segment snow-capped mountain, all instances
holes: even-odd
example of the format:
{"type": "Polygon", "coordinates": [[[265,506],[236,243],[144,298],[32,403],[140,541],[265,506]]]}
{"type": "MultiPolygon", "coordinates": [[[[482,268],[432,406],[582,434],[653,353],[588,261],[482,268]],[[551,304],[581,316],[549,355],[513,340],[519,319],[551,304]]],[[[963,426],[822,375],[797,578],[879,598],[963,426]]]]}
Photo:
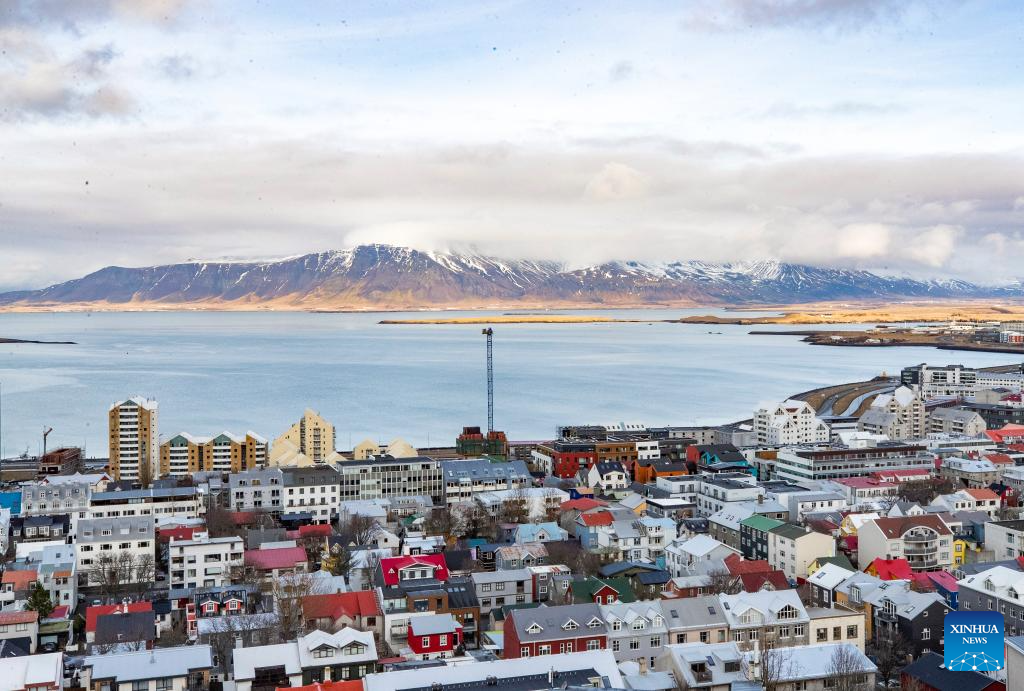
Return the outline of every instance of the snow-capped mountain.
{"type": "Polygon", "coordinates": [[[95,303],[110,307],[140,307],[145,305],[252,306],[307,308],[396,308],[515,305],[596,305],[797,303],[830,300],[857,300],[877,298],[913,298],[1024,297],[1023,286],[983,287],[957,280],[929,281],[883,276],[865,271],[806,266],[770,261],[717,264],[699,261],[652,263],[617,261],[580,269],[569,269],[556,262],[499,259],[475,254],[431,252],[386,245],[366,245],[344,250],[323,252],[271,261],[197,261],[141,268],[107,267],[81,278],[41,289],[0,294],[0,305],[53,306],[95,303]]]}

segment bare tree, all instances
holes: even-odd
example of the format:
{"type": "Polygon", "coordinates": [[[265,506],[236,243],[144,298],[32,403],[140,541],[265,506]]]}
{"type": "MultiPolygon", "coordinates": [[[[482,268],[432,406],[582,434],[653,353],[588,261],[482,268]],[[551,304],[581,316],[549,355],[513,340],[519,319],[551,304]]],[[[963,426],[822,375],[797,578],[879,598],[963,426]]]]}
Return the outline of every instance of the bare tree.
{"type": "Polygon", "coordinates": [[[520,524],[529,522],[530,516],[530,508],[528,499],[525,491],[521,488],[517,488],[509,491],[506,497],[497,510],[496,520],[500,523],[520,524]]]}
{"type": "Polygon", "coordinates": [[[710,579],[705,588],[705,594],[735,594],[742,591],[742,582],[740,578],[730,573],[724,569],[716,569],[705,575],[710,579]]]}
{"type": "Polygon", "coordinates": [[[203,620],[206,631],[200,636],[202,642],[208,643],[212,648],[215,658],[215,664],[221,672],[226,673],[231,670],[233,662],[233,652],[235,648],[271,643],[272,639],[277,640],[275,621],[266,615],[235,615],[213,617],[203,620]]]}
{"type": "Polygon", "coordinates": [[[321,561],[321,567],[333,575],[344,577],[347,581],[354,565],[354,556],[352,551],[348,545],[341,544],[337,544],[327,551],[321,561]]]}
{"type": "Polygon", "coordinates": [[[340,523],[338,533],[342,536],[344,544],[361,546],[369,544],[375,532],[378,528],[377,521],[370,517],[359,514],[346,514],[342,519],[340,523]]]}
{"type": "Polygon", "coordinates": [[[169,629],[162,632],[157,640],[155,645],[159,647],[178,647],[189,643],[189,638],[182,621],[179,621],[169,629]]]}
{"type": "Polygon", "coordinates": [[[102,596],[107,599],[114,598],[120,598],[134,581],[133,577],[135,572],[135,556],[129,552],[116,552],[112,550],[105,550],[99,554],[90,573],[90,580],[98,586],[102,596]]]}
{"type": "Polygon", "coordinates": [[[576,576],[595,576],[599,574],[602,561],[600,555],[586,550],[578,543],[574,541],[558,541],[545,543],[548,553],[548,563],[553,564],[559,564],[567,566],[576,576]]]}
{"type": "Polygon", "coordinates": [[[754,650],[745,654],[743,663],[745,676],[748,680],[760,682],[765,691],[782,691],[786,686],[789,680],[799,671],[794,663],[790,649],[779,648],[774,636],[774,630],[763,628],[758,631],[758,638],[754,650]]]}
{"type": "Polygon", "coordinates": [[[141,594],[145,593],[154,584],[156,571],[155,558],[151,552],[137,556],[132,566],[133,570],[133,581],[137,592],[141,594]]]}
{"type": "Polygon", "coordinates": [[[906,663],[908,655],[912,652],[912,646],[902,634],[898,633],[891,637],[878,637],[875,642],[869,643],[868,649],[875,662],[879,679],[886,686],[893,677],[894,673],[906,663]]]}
{"type": "Polygon", "coordinates": [[[315,578],[309,574],[299,573],[280,577],[273,580],[271,591],[273,602],[274,610],[278,618],[278,631],[283,640],[292,640],[303,634],[305,629],[305,623],[303,614],[302,601],[307,595],[318,594],[319,589],[315,578]]]}
{"type": "Polygon", "coordinates": [[[211,537],[225,537],[238,535],[239,531],[231,512],[219,504],[211,502],[207,507],[205,517],[207,531],[211,537]]]}
{"type": "Polygon", "coordinates": [[[558,522],[562,514],[560,498],[561,496],[555,489],[550,489],[543,494],[544,517],[544,521],[553,522],[558,522]]]}
{"type": "Polygon", "coordinates": [[[864,691],[867,684],[867,676],[860,653],[854,646],[847,644],[835,646],[828,666],[827,675],[835,680],[832,688],[836,691],[864,691]]]}
{"type": "Polygon", "coordinates": [[[444,536],[446,542],[453,537],[461,536],[461,525],[458,514],[454,510],[458,505],[451,510],[434,508],[431,512],[424,525],[425,530],[428,534],[444,536]]]}

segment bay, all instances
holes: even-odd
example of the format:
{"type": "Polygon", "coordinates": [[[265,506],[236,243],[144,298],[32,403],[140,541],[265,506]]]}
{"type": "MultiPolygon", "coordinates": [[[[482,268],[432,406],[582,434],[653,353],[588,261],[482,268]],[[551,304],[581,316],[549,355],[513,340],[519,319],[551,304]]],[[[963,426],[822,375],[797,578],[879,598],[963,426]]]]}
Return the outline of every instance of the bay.
{"type": "MultiPolygon", "coordinates": [[[[486,425],[484,346],[481,325],[379,325],[380,319],[505,315],[506,311],[441,313],[238,313],[200,312],[0,314],[0,337],[76,341],[76,345],[0,344],[0,384],[3,388],[1,456],[40,451],[44,428],[53,427],[47,446],[84,444],[89,456],[107,455],[107,410],[113,402],[139,394],[160,402],[159,429],[164,437],[183,431],[201,435],[252,430],[272,440],[311,407],[335,423],[339,448],[348,448],[366,438],[384,442],[399,436],[418,446],[451,445],[463,425],[486,425]]],[[[750,330],[789,330],[797,327],[639,323],[495,324],[495,423],[514,440],[550,438],[557,424],[629,421],[657,425],[717,424],[749,417],[757,404],[821,386],[863,379],[921,362],[983,366],[1013,363],[1013,355],[942,351],[922,347],[854,348],[808,346],[795,336],[748,335],[750,330]]],[[[562,310],[551,313],[657,320],[716,311],[700,310],[562,310]]]]}

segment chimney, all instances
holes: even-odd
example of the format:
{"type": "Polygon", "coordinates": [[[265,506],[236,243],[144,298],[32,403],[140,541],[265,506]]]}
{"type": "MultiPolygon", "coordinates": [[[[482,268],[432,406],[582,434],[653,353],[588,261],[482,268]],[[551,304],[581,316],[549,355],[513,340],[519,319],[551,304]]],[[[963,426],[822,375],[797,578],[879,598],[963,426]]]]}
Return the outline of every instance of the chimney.
{"type": "Polygon", "coordinates": [[[759,505],[763,505],[764,501],[764,494],[759,494],[757,498],[757,502],[759,505]]]}
{"type": "Polygon", "coordinates": [[[549,688],[553,686],[554,682],[555,673],[553,667],[550,667],[548,676],[549,688]]]}

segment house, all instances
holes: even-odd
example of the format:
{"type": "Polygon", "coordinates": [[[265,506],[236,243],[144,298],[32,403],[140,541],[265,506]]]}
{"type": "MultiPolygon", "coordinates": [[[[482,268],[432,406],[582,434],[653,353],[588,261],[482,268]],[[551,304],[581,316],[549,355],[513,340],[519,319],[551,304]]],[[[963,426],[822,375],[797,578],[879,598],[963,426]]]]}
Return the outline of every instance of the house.
{"type": "Polygon", "coordinates": [[[755,501],[745,501],[729,502],[720,510],[712,514],[705,519],[708,525],[706,532],[716,539],[738,550],[741,548],[741,521],[756,515],[780,521],[787,520],[789,513],[787,508],[775,500],[765,499],[764,495],[759,495],[755,501]]]}
{"type": "Polygon", "coordinates": [[[570,583],[568,597],[573,603],[581,603],[612,604],[620,602],[634,602],[636,598],[628,579],[624,577],[605,578],[589,577],[584,579],[575,580],[570,583]]]}
{"type": "Polygon", "coordinates": [[[831,432],[827,424],[817,417],[814,408],[805,401],[790,399],[777,404],[762,404],[753,414],[753,429],[756,435],[758,446],[773,447],[823,443],[830,441],[831,432]]]}
{"type": "Polygon", "coordinates": [[[906,559],[885,559],[877,558],[867,565],[863,571],[884,581],[899,580],[910,580],[913,574],[913,570],[906,559]]]}
{"type": "Polygon", "coordinates": [[[670,643],[719,643],[726,642],[728,634],[728,623],[724,614],[724,608],[716,595],[701,595],[688,598],[667,599],[662,602],[662,608],[668,629],[670,643]]]}
{"type": "Polygon", "coordinates": [[[515,689],[519,691],[566,688],[605,687],[615,689],[625,689],[622,676],[610,651],[599,649],[591,651],[577,651],[572,654],[553,654],[545,658],[542,665],[524,657],[433,667],[425,672],[424,668],[395,669],[383,674],[370,674],[364,681],[364,691],[431,691],[435,679],[431,674],[438,674],[436,682],[446,689],[481,689],[492,687],[515,689]]]}
{"type": "Polygon", "coordinates": [[[18,611],[0,611],[0,641],[9,641],[31,654],[35,653],[39,635],[39,617],[38,612],[30,610],[18,611]]]}
{"type": "Polygon", "coordinates": [[[990,485],[1000,481],[1001,469],[990,461],[985,459],[957,458],[945,458],[939,470],[939,476],[950,480],[957,486],[977,489],[986,488],[990,485]]]}
{"type": "Polygon", "coordinates": [[[603,508],[589,512],[581,513],[575,520],[574,532],[577,539],[584,549],[592,550],[598,548],[598,535],[604,529],[609,529],[615,518],[614,514],[603,508]]]}
{"type": "Polygon", "coordinates": [[[824,556],[830,557],[836,554],[836,543],[832,536],[812,531],[808,525],[803,527],[788,523],[770,529],[768,536],[768,561],[771,566],[782,571],[790,581],[806,578],[811,564],[817,559],[824,556]]]}
{"type": "Polygon", "coordinates": [[[783,521],[770,518],[758,514],[754,514],[740,521],[739,525],[740,541],[740,551],[745,560],[768,560],[769,552],[769,532],[775,528],[784,525],[783,521]]]}
{"type": "Polygon", "coordinates": [[[554,522],[544,522],[537,524],[523,524],[519,525],[515,532],[514,538],[514,542],[518,544],[522,544],[565,541],[569,538],[568,531],[563,528],[554,522]]]}
{"type": "Polygon", "coordinates": [[[845,490],[847,505],[854,506],[879,502],[892,502],[896,497],[899,490],[899,483],[872,477],[850,477],[833,480],[845,490]]]}
{"type": "MultiPolygon", "coordinates": [[[[422,613],[449,614],[462,626],[462,642],[467,647],[476,647],[479,623],[481,619],[480,604],[476,594],[474,584],[470,577],[458,577],[443,583],[415,583],[404,586],[406,597],[405,610],[410,613],[409,619],[422,613]]],[[[391,623],[392,628],[398,626],[398,618],[394,617],[391,623]]],[[[391,608],[388,613],[393,614],[398,610],[391,608]]],[[[387,598],[392,594],[388,591],[387,598]]]]}
{"type": "Polygon", "coordinates": [[[436,614],[428,616],[417,617],[410,620],[408,634],[408,644],[415,658],[424,660],[441,658],[454,657],[457,651],[463,644],[462,635],[463,626],[449,614],[436,614]]]}
{"type": "Polygon", "coordinates": [[[274,579],[293,574],[305,573],[308,568],[308,559],[306,551],[303,547],[296,545],[294,541],[286,541],[279,543],[270,543],[262,545],[259,549],[246,550],[243,555],[244,565],[246,569],[274,579]]]}
{"type": "Polygon", "coordinates": [[[233,651],[233,671],[236,691],[257,691],[278,686],[296,686],[326,681],[357,680],[379,670],[379,658],[373,634],[350,628],[345,628],[333,634],[316,630],[293,641],[272,645],[238,648],[233,651]]]}
{"type": "Polygon", "coordinates": [[[607,628],[608,645],[618,662],[639,662],[642,669],[653,669],[655,658],[661,654],[663,646],[670,642],[661,601],[654,600],[626,603],[606,604],[599,607],[607,628]]]}
{"type": "Polygon", "coordinates": [[[737,550],[722,543],[707,535],[698,535],[687,540],[675,540],[666,547],[666,568],[672,576],[680,576],[692,574],[695,565],[702,562],[711,563],[721,562],[728,558],[739,554],[737,550]]]}
{"type": "Polygon", "coordinates": [[[374,592],[370,589],[356,592],[325,594],[313,594],[304,596],[301,603],[304,621],[310,629],[314,628],[330,632],[335,632],[346,627],[381,634],[382,612],[374,592]]]}
{"type": "Polygon", "coordinates": [[[33,569],[13,569],[8,567],[0,579],[0,601],[5,607],[15,602],[27,600],[30,593],[34,586],[38,581],[37,571],[33,569]]]}
{"type": "Polygon", "coordinates": [[[629,476],[620,462],[597,462],[587,470],[585,477],[585,484],[603,495],[612,495],[618,492],[623,492],[628,489],[630,480],[629,476]]]}
{"type": "Polygon", "coordinates": [[[807,611],[810,618],[809,629],[809,640],[811,644],[834,643],[843,643],[854,645],[861,653],[865,651],[866,621],[865,613],[853,611],[844,608],[826,607],[808,607],[807,611]]]}
{"type": "Polygon", "coordinates": [[[3,674],[0,680],[0,688],[12,691],[59,691],[65,688],[64,679],[64,664],[63,653],[58,652],[44,654],[12,656],[4,656],[3,663],[3,674]]]}
{"type": "Polygon", "coordinates": [[[808,626],[810,618],[797,592],[793,590],[763,591],[754,593],[720,594],[719,598],[734,642],[743,650],[753,649],[761,634],[774,636],[779,647],[799,646],[808,644],[808,626]]]}
{"type": "MultiPolygon", "coordinates": [[[[85,635],[87,643],[92,643],[96,641],[96,634],[99,620],[104,617],[115,614],[146,612],[153,612],[153,603],[146,601],[128,602],[110,605],[93,605],[86,608],[85,625],[85,635]]],[[[151,615],[150,621],[155,630],[155,621],[151,615]]]]}
{"type": "Polygon", "coordinates": [[[82,585],[96,585],[103,582],[105,573],[113,567],[119,570],[121,581],[127,583],[144,583],[153,581],[156,550],[154,520],[148,516],[134,516],[91,519],[78,519],[74,543],[76,552],[76,570],[82,585]]]}
{"type": "MultiPolygon", "coordinates": [[[[930,651],[901,669],[900,676],[901,687],[905,689],[919,689],[923,691],[1006,691],[1007,685],[981,673],[970,671],[952,671],[945,668],[943,656],[930,651]]],[[[1007,673],[1010,676],[1008,666],[1007,673]]]]}
{"type": "Polygon", "coordinates": [[[931,651],[941,651],[943,647],[944,627],[943,620],[950,607],[938,593],[932,592],[924,593],[914,591],[908,581],[887,581],[863,596],[863,601],[870,606],[870,624],[872,637],[876,645],[881,645],[899,635],[909,643],[916,657],[931,651]]]}
{"type": "Polygon", "coordinates": [[[213,667],[213,654],[210,645],[192,645],[128,652],[103,654],[86,657],[82,663],[81,681],[83,688],[98,691],[109,689],[149,689],[153,683],[157,689],[191,689],[210,688],[210,672],[213,667]]]}
{"type": "Polygon", "coordinates": [[[187,540],[170,540],[168,548],[169,576],[168,582],[169,588],[174,589],[223,586],[232,582],[233,572],[242,566],[244,547],[242,539],[236,536],[230,536],[211,538],[206,533],[200,533],[187,540]]]}
{"type": "Polygon", "coordinates": [[[877,558],[890,559],[906,558],[914,571],[949,569],[953,566],[953,533],[938,515],[922,515],[896,518],[882,518],[864,523],[858,531],[858,563],[862,565],[868,564],[877,558]]]}
{"type": "Polygon", "coordinates": [[[152,649],[157,638],[156,617],[153,610],[128,611],[124,607],[114,612],[97,617],[93,644],[89,646],[92,653],[126,652],[152,649]]]}
{"type": "Polygon", "coordinates": [[[1002,566],[996,566],[976,574],[970,575],[958,581],[958,606],[961,611],[998,611],[1005,616],[1005,636],[1017,636],[1024,635],[1024,602],[1020,599],[1024,591],[1024,573],[1002,566]]]}
{"type": "Polygon", "coordinates": [[[513,610],[507,615],[504,627],[504,659],[510,659],[597,650],[607,648],[608,629],[598,605],[589,603],[558,606],[543,606],[532,609],[513,610]]]}
{"type": "Polygon", "coordinates": [[[548,551],[543,542],[535,542],[537,543],[505,545],[494,550],[495,568],[499,571],[531,567],[538,565],[545,565],[548,561],[548,551]]]}
{"type": "Polygon", "coordinates": [[[997,521],[986,523],[984,527],[984,542],[987,549],[991,551],[996,559],[1013,559],[1024,556],[1024,520],[1015,520],[997,521]]]}
{"type": "Polygon", "coordinates": [[[596,532],[596,549],[612,560],[629,561],[643,561],[655,562],[665,554],[665,549],[671,539],[675,537],[675,521],[668,518],[645,517],[625,519],[613,519],[609,525],[600,527],[596,532]]]}
{"type": "Polygon", "coordinates": [[[811,604],[817,607],[833,607],[836,602],[835,590],[855,572],[834,564],[826,564],[809,576],[807,580],[811,604]]]}
{"type": "Polygon", "coordinates": [[[489,572],[475,572],[470,575],[479,603],[481,617],[488,615],[493,608],[499,608],[505,605],[530,603],[534,601],[533,574],[529,569],[520,569],[489,572]]]}
{"type": "Polygon", "coordinates": [[[427,555],[406,555],[381,559],[375,576],[382,585],[395,586],[411,581],[426,579],[433,579],[439,581],[446,581],[450,577],[443,554],[429,554],[427,555]]]}

